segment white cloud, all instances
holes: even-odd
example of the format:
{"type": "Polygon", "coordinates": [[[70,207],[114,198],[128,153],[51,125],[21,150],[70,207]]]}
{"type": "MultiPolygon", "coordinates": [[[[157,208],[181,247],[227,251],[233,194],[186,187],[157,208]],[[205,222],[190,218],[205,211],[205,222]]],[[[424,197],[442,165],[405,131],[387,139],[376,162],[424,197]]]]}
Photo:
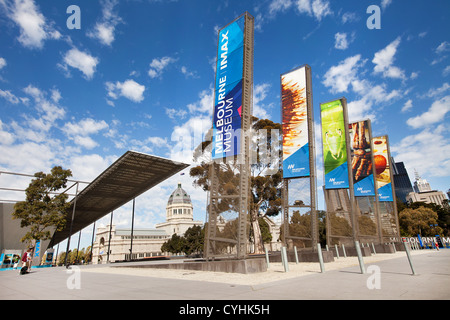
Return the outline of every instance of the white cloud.
{"type": "Polygon", "coordinates": [[[3,145],[11,145],[14,141],[15,139],[13,134],[7,131],[5,131],[3,127],[4,127],[3,123],[0,119],[0,144],[3,145]]]}
{"type": "Polygon", "coordinates": [[[117,81],[115,84],[111,82],[106,82],[106,86],[108,93],[108,97],[115,99],[117,99],[122,96],[134,102],[138,103],[144,100],[144,96],[143,94],[145,90],[145,86],[140,84],[133,80],[128,79],[127,81],[121,82],[117,81]]]}
{"type": "Polygon", "coordinates": [[[445,52],[450,51],[450,43],[446,41],[443,42],[437,47],[435,51],[437,54],[441,54],[445,52]]]}
{"type": "Polygon", "coordinates": [[[439,96],[444,93],[450,89],[450,84],[446,82],[440,87],[435,89],[433,88],[429,89],[429,91],[427,92],[426,96],[431,97],[435,97],[439,96]]]}
{"type": "Polygon", "coordinates": [[[171,108],[165,108],[166,115],[171,119],[173,120],[177,119],[178,120],[182,119],[181,120],[185,118],[187,114],[187,112],[188,111],[179,109],[171,108]]]}
{"type": "Polygon", "coordinates": [[[406,112],[410,110],[413,106],[412,103],[412,99],[409,99],[403,106],[401,110],[401,112],[406,112]]]}
{"type": "Polygon", "coordinates": [[[352,12],[345,12],[342,16],[342,23],[344,24],[348,22],[355,22],[360,20],[360,18],[356,13],[352,12]]]}
{"type": "Polygon", "coordinates": [[[103,157],[97,154],[89,154],[87,155],[76,155],[70,158],[67,167],[71,169],[73,174],[73,179],[89,182],[93,180],[109,166],[116,157],[114,156],[107,157],[103,157]]]}
{"type": "Polygon", "coordinates": [[[170,150],[170,159],[187,163],[193,163],[193,151],[204,139],[206,132],[212,127],[211,116],[201,115],[199,116],[195,116],[189,119],[181,125],[174,127],[171,137],[172,144],[170,150]]]}
{"type": "Polygon", "coordinates": [[[49,22],[39,10],[34,1],[30,0],[15,0],[15,2],[2,0],[0,3],[4,8],[8,17],[18,25],[20,29],[20,35],[17,40],[24,46],[28,48],[42,48],[46,39],[59,39],[62,35],[52,27],[53,23],[49,22]]]}
{"type": "Polygon", "coordinates": [[[384,9],[392,3],[392,0],[382,0],[381,3],[381,7],[384,9]]]}
{"type": "Polygon", "coordinates": [[[264,83],[262,84],[255,85],[255,87],[253,91],[253,115],[261,119],[265,119],[269,118],[269,113],[268,115],[267,109],[273,108],[273,104],[265,105],[261,103],[266,99],[267,95],[268,97],[268,92],[270,88],[270,84],[266,83],[264,83]]]}
{"type": "Polygon", "coordinates": [[[214,90],[215,89],[211,88],[210,89],[204,90],[199,93],[199,100],[193,103],[188,104],[187,107],[190,113],[195,114],[202,113],[206,113],[211,116],[212,116],[214,105],[214,90]]]}
{"type": "Polygon", "coordinates": [[[299,13],[305,13],[310,16],[315,18],[319,22],[325,17],[332,14],[332,11],[330,7],[330,2],[327,0],[272,0],[269,5],[268,9],[271,16],[273,16],[279,12],[284,12],[293,7],[297,9],[299,13]]]}
{"type": "Polygon", "coordinates": [[[372,122],[374,122],[376,118],[376,114],[372,111],[373,103],[374,102],[367,97],[362,97],[362,98],[358,100],[354,100],[350,101],[347,105],[349,122],[358,121],[359,121],[363,119],[370,118],[372,122]]]}
{"type": "Polygon", "coordinates": [[[64,119],[66,112],[64,108],[50,101],[46,98],[47,94],[45,91],[42,91],[38,88],[31,85],[28,85],[24,90],[25,93],[29,95],[34,99],[35,103],[35,107],[40,115],[41,123],[46,123],[45,128],[49,129],[54,123],[57,120],[64,119]]]}
{"type": "Polygon", "coordinates": [[[326,0],[297,0],[296,3],[297,8],[300,13],[306,13],[310,16],[314,16],[320,22],[322,18],[328,15],[332,14],[332,12],[330,8],[330,2],[326,0]]]}
{"type": "Polygon", "coordinates": [[[157,137],[148,137],[145,139],[133,139],[130,141],[132,150],[145,153],[153,153],[154,151],[154,147],[156,147],[160,150],[163,148],[167,148],[169,147],[168,143],[167,138],[157,137]]]}
{"type": "Polygon", "coordinates": [[[292,6],[293,2],[290,0],[273,0],[269,5],[269,13],[271,14],[275,14],[275,13],[284,11],[288,9],[292,6]]]}
{"type": "Polygon", "coordinates": [[[153,59],[151,63],[150,64],[150,68],[148,72],[148,75],[152,78],[160,77],[165,68],[170,64],[175,62],[177,59],[170,57],[166,56],[159,59],[157,58],[153,59]]]}
{"type": "Polygon", "coordinates": [[[340,50],[344,50],[348,48],[349,43],[347,39],[347,34],[345,33],[339,33],[339,32],[335,34],[335,48],[340,50]]]}
{"type": "Polygon", "coordinates": [[[448,174],[450,171],[450,131],[448,124],[442,124],[438,126],[432,126],[425,128],[419,133],[405,137],[398,143],[391,145],[391,151],[395,157],[396,161],[405,161],[408,165],[408,167],[417,169],[421,174],[426,175],[441,177],[448,174]]]}
{"type": "Polygon", "coordinates": [[[69,139],[73,140],[76,145],[83,147],[87,149],[92,149],[99,145],[89,135],[97,134],[99,131],[104,130],[109,128],[108,124],[104,120],[98,121],[91,118],[87,118],[82,120],[77,123],[73,123],[69,122],[65,124],[62,130],[67,136],[69,139]]]}
{"type": "Polygon", "coordinates": [[[361,60],[361,55],[359,54],[354,56],[349,57],[342,61],[336,66],[332,66],[325,74],[323,83],[326,87],[330,87],[332,93],[347,92],[349,85],[355,83],[358,79],[358,69],[365,64],[366,60],[361,60]]]}
{"type": "Polygon", "coordinates": [[[198,76],[195,71],[190,71],[184,66],[181,67],[181,71],[185,76],[187,78],[198,78],[198,76]]]}
{"type": "Polygon", "coordinates": [[[96,67],[100,60],[96,57],[94,57],[87,53],[79,50],[77,48],[73,48],[67,52],[64,56],[62,64],[58,64],[64,71],[68,72],[68,66],[77,69],[83,73],[86,79],[92,79],[95,72],[96,67]]]}
{"type": "Polygon", "coordinates": [[[332,12],[330,8],[330,2],[326,0],[313,0],[312,3],[312,10],[315,18],[319,21],[324,17],[332,14],[332,12]]]}
{"type": "Polygon", "coordinates": [[[98,146],[98,143],[94,141],[91,137],[87,136],[76,136],[72,138],[75,144],[90,150],[91,149],[96,148],[94,147],[98,146]]]}
{"type": "Polygon", "coordinates": [[[404,71],[397,67],[393,66],[394,58],[401,40],[401,38],[399,37],[392,42],[387,46],[381,50],[375,53],[374,57],[372,61],[375,65],[374,70],[375,73],[382,73],[383,77],[404,79],[406,78],[404,71]]]}
{"type": "Polygon", "coordinates": [[[0,154],[0,164],[3,166],[8,168],[8,171],[22,172],[29,173],[46,170],[46,168],[50,168],[50,166],[56,157],[56,151],[50,144],[27,141],[28,142],[8,145],[2,145],[2,151],[0,154]],[[14,154],[14,158],[10,156],[14,154]]]}
{"type": "Polygon", "coordinates": [[[6,66],[7,65],[6,60],[2,57],[0,57],[0,70],[6,66]]]}
{"type": "Polygon", "coordinates": [[[407,123],[408,125],[414,128],[428,127],[428,126],[444,120],[445,116],[450,110],[450,97],[449,95],[439,99],[441,100],[434,101],[430,108],[425,112],[415,117],[407,119],[407,123]]]}
{"type": "Polygon", "coordinates": [[[365,118],[369,118],[374,122],[376,118],[376,112],[382,104],[389,103],[402,96],[402,92],[398,90],[394,89],[389,92],[386,84],[374,84],[366,79],[360,79],[360,75],[365,72],[361,69],[367,61],[362,59],[360,54],[346,58],[336,66],[332,66],[325,74],[323,84],[330,88],[330,92],[334,93],[347,93],[350,89],[360,97],[353,100],[348,103],[348,112],[350,121],[358,121],[365,118]],[[378,109],[373,109],[375,104],[378,109]]]}
{"type": "Polygon", "coordinates": [[[442,76],[446,76],[450,75],[450,65],[448,66],[444,69],[442,73],[444,75],[442,76]]]}
{"type": "Polygon", "coordinates": [[[97,121],[91,118],[87,118],[82,120],[77,123],[73,123],[69,122],[65,124],[62,130],[69,136],[76,135],[86,135],[95,134],[100,131],[108,128],[108,124],[103,120],[97,121]]]}
{"type": "Polygon", "coordinates": [[[25,98],[18,97],[10,92],[10,90],[4,90],[0,89],[0,96],[8,101],[13,104],[18,104],[19,102],[26,103],[29,101],[27,100],[29,99],[25,98]]]}
{"type": "Polygon", "coordinates": [[[104,45],[110,46],[115,39],[114,31],[117,25],[123,21],[117,14],[114,10],[115,6],[118,4],[118,0],[105,0],[101,1],[102,7],[102,17],[100,21],[96,23],[93,31],[88,31],[87,35],[92,38],[97,39],[104,45]]]}

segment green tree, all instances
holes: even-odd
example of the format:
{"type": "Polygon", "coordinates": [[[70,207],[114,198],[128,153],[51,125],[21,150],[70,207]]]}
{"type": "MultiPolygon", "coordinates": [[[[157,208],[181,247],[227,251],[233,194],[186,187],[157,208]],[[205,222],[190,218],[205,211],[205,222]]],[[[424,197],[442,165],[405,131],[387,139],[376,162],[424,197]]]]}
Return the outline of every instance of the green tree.
{"type": "Polygon", "coordinates": [[[172,239],[167,240],[161,247],[161,251],[163,252],[167,252],[175,254],[178,254],[183,252],[185,245],[185,239],[181,236],[176,235],[178,234],[173,234],[171,238],[172,239]]]}
{"type": "Polygon", "coordinates": [[[326,238],[326,211],[322,210],[317,210],[318,223],[319,235],[319,241],[322,247],[325,247],[327,239],[326,238]]]}
{"type": "Polygon", "coordinates": [[[259,217],[258,220],[260,228],[263,241],[263,243],[270,243],[272,240],[272,235],[270,231],[269,225],[263,217],[259,217]]]}
{"type": "Polygon", "coordinates": [[[184,239],[184,245],[183,252],[184,252],[188,255],[196,253],[198,254],[203,252],[204,244],[204,230],[205,229],[200,226],[194,226],[192,227],[188,228],[183,237],[184,239]]]}
{"type": "Polygon", "coordinates": [[[358,218],[359,232],[362,235],[370,235],[374,236],[377,234],[377,230],[376,225],[370,217],[366,216],[359,216],[358,218]]]}
{"type": "Polygon", "coordinates": [[[56,166],[51,169],[51,173],[47,174],[40,172],[34,174],[35,179],[32,180],[26,190],[26,200],[16,203],[14,207],[13,219],[21,219],[21,228],[28,228],[28,231],[20,241],[30,243],[34,241],[45,240],[51,238],[51,233],[55,228],[58,232],[65,226],[66,222],[67,211],[71,204],[67,202],[68,195],[64,193],[58,193],[59,190],[67,187],[68,178],[72,176],[71,170],[63,170],[61,166],[56,166]]]}
{"type": "Polygon", "coordinates": [[[420,206],[415,209],[409,208],[403,210],[399,213],[399,217],[400,231],[402,236],[415,236],[419,234],[423,236],[433,236],[438,234],[442,234],[443,230],[442,228],[438,226],[438,214],[430,208],[424,206],[420,206]]]}

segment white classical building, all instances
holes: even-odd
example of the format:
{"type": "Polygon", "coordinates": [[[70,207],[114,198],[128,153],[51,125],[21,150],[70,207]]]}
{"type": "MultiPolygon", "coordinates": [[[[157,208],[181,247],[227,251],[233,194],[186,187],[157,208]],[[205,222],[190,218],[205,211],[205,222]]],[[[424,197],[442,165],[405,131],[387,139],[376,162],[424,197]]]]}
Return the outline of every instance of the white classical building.
{"type": "MultiPolygon", "coordinates": [[[[151,229],[133,228],[133,235],[132,252],[130,258],[131,240],[131,229],[127,228],[117,228],[113,225],[108,225],[97,229],[95,241],[93,247],[93,264],[100,264],[110,262],[131,260],[149,258],[169,254],[161,251],[161,247],[173,234],[182,235],[191,227],[196,226],[203,226],[203,221],[194,221],[193,216],[193,205],[190,197],[179,183],[177,188],[173,191],[168,200],[166,208],[166,221],[162,223],[156,224],[155,229],[151,229]]],[[[269,218],[265,218],[272,234],[272,242],[268,247],[269,250],[279,250],[281,246],[279,239],[280,235],[280,224],[275,222],[269,218]]],[[[249,251],[252,252],[252,244],[249,244],[249,251]]],[[[218,225],[225,225],[225,221],[218,225]]]]}
{"type": "MultiPolygon", "coordinates": [[[[203,221],[194,221],[193,216],[193,206],[190,197],[182,187],[180,182],[175,190],[174,190],[169,198],[166,208],[166,221],[156,225],[156,229],[144,229],[134,228],[133,233],[132,254],[131,259],[140,259],[164,255],[165,253],[161,252],[161,246],[174,234],[183,235],[190,227],[203,225],[203,221]]],[[[131,238],[131,229],[119,229],[114,226],[107,225],[106,227],[101,227],[97,229],[96,237],[93,248],[93,264],[127,260],[130,260],[131,238]]]]}

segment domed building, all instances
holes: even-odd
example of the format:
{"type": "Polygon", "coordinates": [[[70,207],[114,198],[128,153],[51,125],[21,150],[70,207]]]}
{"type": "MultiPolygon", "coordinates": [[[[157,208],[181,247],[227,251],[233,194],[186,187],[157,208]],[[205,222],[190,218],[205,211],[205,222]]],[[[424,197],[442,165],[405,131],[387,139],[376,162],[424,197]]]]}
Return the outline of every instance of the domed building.
{"type": "Polygon", "coordinates": [[[190,197],[182,187],[180,182],[177,188],[173,191],[168,200],[166,208],[166,221],[155,225],[156,229],[148,229],[134,228],[133,233],[133,251],[130,257],[131,228],[117,228],[113,225],[104,227],[98,227],[96,234],[96,238],[93,248],[93,264],[127,260],[132,259],[140,259],[158,256],[168,254],[161,251],[161,246],[175,234],[182,236],[190,227],[203,225],[203,221],[194,221],[193,216],[193,206],[190,197]]]}
{"type": "Polygon", "coordinates": [[[166,208],[166,222],[162,223],[156,225],[156,229],[160,229],[165,230],[167,234],[171,236],[176,233],[178,235],[183,235],[190,227],[203,225],[203,222],[199,221],[194,221],[193,216],[193,206],[190,197],[184,189],[182,188],[181,183],[178,183],[178,187],[173,191],[168,200],[166,208]]]}

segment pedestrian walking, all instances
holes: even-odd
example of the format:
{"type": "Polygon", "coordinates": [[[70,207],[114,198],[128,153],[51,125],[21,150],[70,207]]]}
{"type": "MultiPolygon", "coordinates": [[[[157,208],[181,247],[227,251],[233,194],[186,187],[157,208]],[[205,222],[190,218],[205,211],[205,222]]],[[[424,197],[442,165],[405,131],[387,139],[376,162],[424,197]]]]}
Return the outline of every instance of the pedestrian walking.
{"type": "Polygon", "coordinates": [[[31,246],[23,255],[21,261],[22,259],[22,267],[20,271],[20,274],[24,274],[28,272],[31,268],[32,256],[33,249],[31,246]]]}

